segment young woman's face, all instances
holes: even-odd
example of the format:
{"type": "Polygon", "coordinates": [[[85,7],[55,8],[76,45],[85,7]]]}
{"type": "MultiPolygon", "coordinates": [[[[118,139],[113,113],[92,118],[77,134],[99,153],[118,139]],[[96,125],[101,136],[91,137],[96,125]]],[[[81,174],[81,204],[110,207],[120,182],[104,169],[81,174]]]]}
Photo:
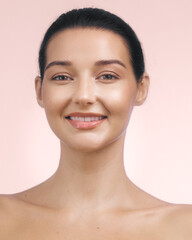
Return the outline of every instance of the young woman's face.
{"type": "Polygon", "coordinates": [[[121,138],[123,138],[129,121],[133,106],[141,104],[144,100],[147,93],[146,89],[147,84],[137,84],[130,61],[128,50],[121,36],[107,30],[85,29],[80,28],[78,29],[67,29],[55,35],[50,41],[47,48],[46,57],[46,65],[42,88],[40,85],[40,78],[36,77],[36,87],[38,102],[45,110],[48,121],[53,131],[63,144],[65,144],[72,148],[84,151],[93,151],[104,147],[121,138]]]}

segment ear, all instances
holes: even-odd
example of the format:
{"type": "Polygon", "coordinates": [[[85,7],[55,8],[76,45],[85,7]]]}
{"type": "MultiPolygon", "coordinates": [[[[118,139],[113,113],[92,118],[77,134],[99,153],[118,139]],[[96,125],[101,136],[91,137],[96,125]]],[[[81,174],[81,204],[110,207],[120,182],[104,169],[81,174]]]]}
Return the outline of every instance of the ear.
{"type": "Polygon", "coordinates": [[[35,84],[36,98],[38,103],[41,107],[45,107],[44,106],[42,98],[42,89],[41,78],[42,77],[38,76],[35,78],[35,84]]]}
{"type": "Polygon", "coordinates": [[[148,92],[150,81],[149,77],[145,72],[142,77],[142,79],[138,84],[138,89],[136,97],[135,104],[137,106],[142,105],[145,101],[147,97],[148,93],[148,92]]]}

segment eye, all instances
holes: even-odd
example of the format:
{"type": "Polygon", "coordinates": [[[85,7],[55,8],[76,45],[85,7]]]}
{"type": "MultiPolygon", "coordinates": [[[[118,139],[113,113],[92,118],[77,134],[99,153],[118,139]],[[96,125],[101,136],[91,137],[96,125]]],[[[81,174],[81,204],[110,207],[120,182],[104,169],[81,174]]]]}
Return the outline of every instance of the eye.
{"type": "Polygon", "coordinates": [[[100,75],[99,79],[108,80],[118,79],[118,77],[114,75],[110,74],[105,74],[101,76],[100,75]]]}
{"type": "Polygon", "coordinates": [[[74,80],[72,78],[66,75],[58,75],[53,77],[52,76],[51,80],[58,80],[63,81],[70,80],[74,80]]]}

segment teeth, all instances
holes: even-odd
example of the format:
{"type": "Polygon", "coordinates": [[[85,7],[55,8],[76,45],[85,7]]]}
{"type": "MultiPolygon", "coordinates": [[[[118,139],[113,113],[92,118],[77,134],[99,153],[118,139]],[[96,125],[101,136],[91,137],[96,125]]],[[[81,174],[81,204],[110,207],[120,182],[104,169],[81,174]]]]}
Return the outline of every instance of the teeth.
{"type": "Polygon", "coordinates": [[[83,121],[87,122],[96,121],[103,119],[105,117],[99,116],[101,117],[69,117],[71,120],[76,121],[83,121]]]}

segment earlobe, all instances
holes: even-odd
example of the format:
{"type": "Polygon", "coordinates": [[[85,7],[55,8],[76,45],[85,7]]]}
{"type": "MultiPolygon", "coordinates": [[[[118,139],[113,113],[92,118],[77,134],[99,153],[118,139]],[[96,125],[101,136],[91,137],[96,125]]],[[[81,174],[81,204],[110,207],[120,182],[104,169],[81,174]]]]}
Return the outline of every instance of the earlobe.
{"type": "Polygon", "coordinates": [[[41,77],[39,76],[38,75],[35,79],[35,84],[36,98],[39,105],[43,108],[44,106],[42,98],[42,90],[41,77]]]}
{"type": "Polygon", "coordinates": [[[148,92],[150,81],[149,77],[145,72],[142,77],[142,79],[138,84],[138,89],[136,98],[135,105],[136,106],[142,105],[145,101],[147,97],[148,93],[148,92]]]}

